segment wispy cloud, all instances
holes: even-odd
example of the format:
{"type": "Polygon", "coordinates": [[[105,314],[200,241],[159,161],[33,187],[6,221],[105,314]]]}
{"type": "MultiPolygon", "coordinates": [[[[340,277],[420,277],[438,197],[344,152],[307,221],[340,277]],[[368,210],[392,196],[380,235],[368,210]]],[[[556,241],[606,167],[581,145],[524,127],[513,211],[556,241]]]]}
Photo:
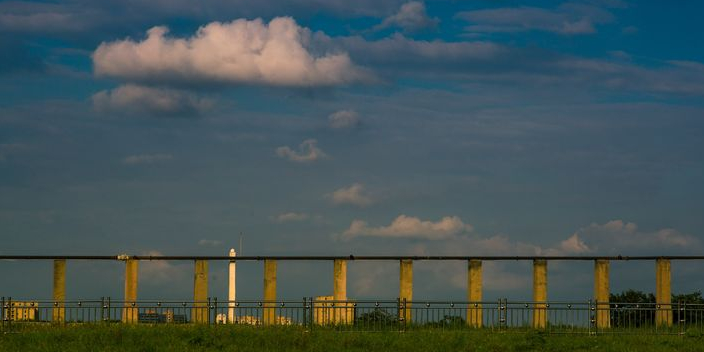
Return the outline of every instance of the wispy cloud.
{"type": "Polygon", "coordinates": [[[122,159],[122,163],[128,165],[151,164],[166,162],[174,159],[173,155],[169,154],[140,154],[138,155],[134,155],[128,156],[122,159]]]}
{"type": "Polygon", "coordinates": [[[203,98],[194,93],[187,91],[163,88],[157,88],[129,84],[110,90],[101,91],[91,96],[95,109],[102,112],[121,113],[147,113],[151,115],[162,116],[193,116],[198,114],[211,108],[214,102],[211,99],[203,98]]]}
{"type": "Polygon", "coordinates": [[[0,3],[0,30],[4,32],[14,32],[54,34],[60,33],[73,34],[85,30],[95,23],[95,19],[100,11],[83,7],[57,3],[49,3],[22,1],[9,1],[0,3]]]}
{"type": "Polygon", "coordinates": [[[440,21],[438,18],[431,18],[427,15],[425,5],[423,2],[417,1],[411,1],[402,5],[397,13],[384,19],[382,23],[374,27],[373,30],[382,30],[388,28],[395,27],[400,28],[407,32],[415,32],[426,29],[437,27],[440,21]]]}
{"type": "Polygon", "coordinates": [[[360,121],[358,113],[353,110],[339,110],[329,115],[328,119],[330,127],[334,129],[346,129],[355,127],[359,125],[360,121]]]}
{"type": "Polygon", "coordinates": [[[305,213],[287,212],[289,213],[284,213],[279,215],[274,218],[275,221],[280,223],[289,222],[299,222],[307,220],[310,218],[310,214],[305,213]]]}
{"type": "Polygon", "coordinates": [[[198,245],[201,246],[210,246],[214,247],[219,246],[222,244],[222,241],[218,240],[208,239],[202,239],[198,241],[198,245]]]}
{"type": "Polygon", "coordinates": [[[364,185],[360,183],[355,183],[350,186],[341,188],[326,196],[334,203],[338,205],[348,204],[363,207],[370,205],[375,201],[370,194],[366,191],[364,185]]]}
{"type": "Polygon", "coordinates": [[[314,162],[318,160],[327,158],[328,156],[321,149],[317,147],[317,140],[313,139],[309,139],[302,142],[299,146],[299,150],[296,151],[287,146],[283,146],[276,149],[276,154],[280,157],[285,158],[292,162],[307,163],[314,162]]]}
{"type": "Polygon", "coordinates": [[[595,24],[605,23],[613,20],[613,15],[607,11],[593,6],[570,4],[565,4],[555,9],[549,9],[534,7],[495,8],[469,11],[459,13],[456,17],[467,21],[471,24],[465,28],[469,32],[506,32],[541,31],[551,32],[566,35],[592,34],[596,32],[595,24]]]}

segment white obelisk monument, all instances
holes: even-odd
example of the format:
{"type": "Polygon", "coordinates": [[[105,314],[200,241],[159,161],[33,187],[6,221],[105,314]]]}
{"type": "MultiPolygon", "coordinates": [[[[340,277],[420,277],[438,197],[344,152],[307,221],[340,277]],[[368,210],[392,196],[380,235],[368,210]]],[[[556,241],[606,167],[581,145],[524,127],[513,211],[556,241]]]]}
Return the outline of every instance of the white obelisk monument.
{"type": "MultiPolygon", "coordinates": [[[[236,286],[236,261],[229,261],[229,274],[228,297],[228,323],[235,323],[236,318],[235,314],[236,286]]],[[[229,256],[232,257],[236,257],[236,253],[235,249],[230,249],[229,256]]]]}

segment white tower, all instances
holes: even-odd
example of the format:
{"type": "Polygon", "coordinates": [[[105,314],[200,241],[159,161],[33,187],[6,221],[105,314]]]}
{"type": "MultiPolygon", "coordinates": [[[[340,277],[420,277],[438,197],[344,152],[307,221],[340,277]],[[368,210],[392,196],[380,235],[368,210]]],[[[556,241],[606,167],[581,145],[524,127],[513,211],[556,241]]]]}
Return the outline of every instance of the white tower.
{"type": "MultiPolygon", "coordinates": [[[[229,274],[228,297],[228,323],[235,323],[236,318],[235,314],[236,286],[236,261],[229,261],[229,274]]],[[[229,256],[232,257],[236,257],[236,253],[235,249],[230,249],[229,256]]]]}

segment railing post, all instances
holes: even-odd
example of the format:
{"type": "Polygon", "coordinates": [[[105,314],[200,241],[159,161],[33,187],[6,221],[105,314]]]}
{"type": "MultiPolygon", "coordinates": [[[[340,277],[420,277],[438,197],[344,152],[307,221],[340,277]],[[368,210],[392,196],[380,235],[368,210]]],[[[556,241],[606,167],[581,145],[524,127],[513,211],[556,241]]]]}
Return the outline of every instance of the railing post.
{"type": "Polygon", "coordinates": [[[404,319],[404,315],[402,303],[402,299],[399,297],[397,297],[397,317],[396,322],[398,326],[397,327],[398,330],[401,331],[401,324],[403,324],[404,319]]]}
{"type": "Polygon", "coordinates": [[[591,298],[588,301],[588,310],[587,314],[588,320],[588,332],[591,336],[592,330],[596,331],[595,327],[596,323],[596,311],[591,298]]]}
{"type": "Polygon", "coordinates": [[[213,322],[217,323],[215,318],[214,320],[213,318],[212,313],[214,306],[213,307],[213,302],[211,297],[208,297],[207,304],[207,315],[208,319],[207,323],[209,324],[213,324],[213,322]]]}
{"type": "Polygon", "coordinates": [[[403,298],[402,303],[403,315],[404,317],[403,322],[401,325],[402,331],[406,331],[407,325],[409,323],[409,319],[405,317],[409,317],[411,316],[409,307],[408,306],[408,300],[405,298],[403,298]]]}
{"type": "Polygon", "coordinates": [[[656,327],[672,327],[671,288],[671,267],[669,259],[660,258],[656,260],[656,327]]]}
{"type": "Polygon", "coordinates": [[[686,310],[685,312],[686,303],[681,300],[678,300],[677,305],[677,311],[678,323],[679,333],[680,335],[684,334],[685,330],[686,322],[686,310]]]}
{"type": "Polygon", "coordinates": [[[112,312],[111,301],[111,297],[108,296],[107,299],[107,306],[106,304],[108,316],[107,317],[108,320],[106,321],[110,322],[112,319],[112,312]]]}
{"type": "Polygon", "coordinates": [[[12,301],[11,297],[7,297],[7,299],[6,300],[3,296],[2,303],[3,316],[2,314],[3,327],[7,322],[7,325],[11,325],[12,319],[12,317],[11,312],[12,314],[11,305],[12,307],[11,301],[12,301]]]}
{"type": "Polygon", "coordinates": [[[314,327],[315,324],[314,319],[314,299],[313,297],[309,297],[309,303],[310,303],[308,307],[310,316],[309,317],[310,330],[312,331],[314,327]]]}
{"type": "Polygon", "coordinates": [[[106,309],[105,302],[105,297],[102,297],[101,295],[100,310],[100,319],[103,323],[105,320],[105,315],[104,317],[105,311],[105,307],[106,309]]]}
{"type": "Polygon", "coordinates": [[[8,325],[12,325],[12,323],[14,319],[14,317],[12,313],[13,302],[12,301],[12,297],[8,297],[6,310],[7,309],[6,313],[8,314],[8,325]]]}
{"type": "Polygon", "coordinates": [[[500,326],[507,330],[508,326],[508,299],[504,298],[505,299],[500,299],[500,306],[501,314],[502,314],[500,318],[500,326]]]}

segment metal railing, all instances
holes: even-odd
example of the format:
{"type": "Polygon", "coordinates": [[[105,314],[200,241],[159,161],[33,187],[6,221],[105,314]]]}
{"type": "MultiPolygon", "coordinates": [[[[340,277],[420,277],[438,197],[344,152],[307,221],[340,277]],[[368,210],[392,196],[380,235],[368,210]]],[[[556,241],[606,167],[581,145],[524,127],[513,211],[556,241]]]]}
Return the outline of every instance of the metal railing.
{"type": "Polygon", "coordinates": [[[530,260],[563,261],[585,261],[602,260],[625,261],[651,261],[660,259],[673,260],[704,260],[704,255],[631,256],[627,255],[593,256],[547,256],[543,255],[513,256],[504,256],[500,255],[490,256],[475,255],[471,256],[447,256],[443,255],[429,256],[389,255],[356,255],[338,256],[316,255],[291,255],[241,256],[232,257],[226,256],[160,255],[36,255],[16,255],[0,254],[0,260],[96,260],[119,261],[129,259],[151,261],[163,260],[174,261],[191,261],[195,260],[226,261],[236,262],[241,261],[259,261],[270,260],[293,261],[330,261],[335,260],[368,261],[397,261],[402,260],[425,261],[463,261],[472,260],[495,261],[523,261],[530,260]]]}
{"type": "Polygon", "coordinates": [[[620,333],[681,334],[693,330],[704,334],[704,304],[673,303],[666,306],[653,303],[600,303],[589,300],[578,302],[540,302],[499,300],[495,301],[473,302],[381,300],[338,301],[307,298],[296,301],[221,301],[214,297],[202,302],[184,301],[140,301],[132,302],[116,301],[106,296],[96,300],[75,300],[59,302],[34,300],[17,300],[2,296],[0,307],[3,328],[18,324],[59,323],[127,323],[150,324],[231,324],[255,326],[297,326],[307,329],[330,329],[348,331],[409,331],[419,329],[465,330],[480,329],[495,331],[525,331],[537,329],[551,333],[607,334],[620,333]]]}

